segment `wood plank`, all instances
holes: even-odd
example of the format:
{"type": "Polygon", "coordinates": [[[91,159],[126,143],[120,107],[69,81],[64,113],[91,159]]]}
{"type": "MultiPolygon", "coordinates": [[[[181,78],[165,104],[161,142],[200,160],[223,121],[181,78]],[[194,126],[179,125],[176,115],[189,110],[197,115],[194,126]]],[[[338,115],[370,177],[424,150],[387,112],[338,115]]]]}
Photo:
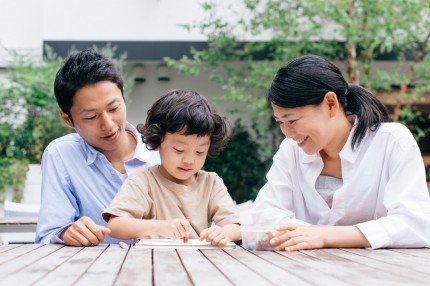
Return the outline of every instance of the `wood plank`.
{"type": "Polygon", "coordinates": [[[31,251],[26,253],[18,259],[14,259],[10,260],[6,263],[1,266],[1,272],[2,280],[10,274],[19,272],[22,269],[31,265],[40,259],[56,251],[62,247],[62,245],[52,245],[49,247],[44,246],[36,248],[31,251]]]}
{"type": "Polygon", "coordinates": [[[129,248],[127,256],[118,275],[115,285],[126,286],[133,286],[138,285],[147,286],[151,286],[153,281],[152,268],[152,249],[141,249],[132,247],[129,248]]]}
{"type": "Polygon", "coordinates": [[[413,249],[389,249],[392,251],[397,252],[408,255],[413,256],[429,258],[430,260],[430,248],[415,248],[413,249]]]}
{"type": "Polygon", "coordinates": [[[343,281],[348,282],[352,285],[376,285],[381,281],[395,285],[404,286],[404,283],[399,283],[395,278],[385,274],[385,273],[375,273],[372,268],[352,262],[342,258],[327,254],[322,249],[317,249],[315,250],[308,250],[297,252],[281,252],[279,253],[307,265],[312,268],[318,269],[323,272],[343,281]]]}
{"type": "Polygon", "coordinates": [[[418,272],[406,267],[402,267],[395,265],[389,265],[388,267],[386,261],[380,261],[364,256],[355,254],[355,253],[347,251],[347,249],[326,249],[324,251],[337,256],[368,266],[372,268],[376,271],[389,272],[396,276],[402,276],[406,284],[410,285],[423,283],[427,285],[430,280],[430,275],[418,272]]]}
{"type": "Polygon", "coordinates": [[[11,249],[16,248],[22,246],[21,244],[3,244],[5,245],[0,245],[0,253],[8,251],[11,249]]]}
{"type": "Polygon", "coordinates": [[[108,245],[100,245],[98,246],[86,247],[66,261],[50,272],[42,279],[36,282],[34,285],[40,285],[44,286],[49,285],[74,285],[75,283],[88,269],[98,258],[108,245]]]}
{"type": "MultiPolygon", "coordinates": [[[[4,279],[1,280],[4,285],[18,285],[23,286],[30,285],[34,285],[35,282],[41,279],[60,265],[70,258],[83,249],[82,247],[64,247],[61,245],[48,244],[42,248],[45,249],[57,249],[56,251],[49,253],[49,252],[38,260],[29,265],[22,269],[18,272],[13,275],[10,275],[4,279]]],[[[22,259],[16,261],[23,263],[22,262],[22,259]]]]}
{"type": "Polygon", "coordinates": [[[123,249],[117,244],[110,244],[107,248],[89,268],[86,272],[84,276],[79,279],[76,284],[84,286],[87,285],[91,286],[98,285],[113,285],[124,261],[128,251],[128,249],[123,249]]]}
{"type": "Polygon", "coordinates": [[[13,248],[5,252],[0,255],[0,274],[1,272],[1,265],[2,265],[7,262],[20,256],[24,255],[29,252],[33,251],[33,250],[43,246],[43,244],[24,244],[19,247],[13,248]]]}
{"type": "Polygon", "coordinates": [[[343,286],[348,286],[352,283],[343,281],[337,278],[323,272],[316,268],[309,267],[305,264],[293,260],[288,257],[282,255],[278,252],[270,251],[252,251],[254,254],[278,267],[295,275],[312,284],[315,284],[315,277],[319,278],[318,279],[318,285],[343,286]]]}
{"type": "MultiPolygon", "coordinates": [[[[281,268],[277,267],[270,263],[262,259],[258,256],[252,253],[245,250],[241,251],[226,250],[227,253],[236,259],[256,273],[257,273],[274,284],[276,285],[280,285],[287,281],[293,285],[311,285],[313,284],[287,271],[285,271],[281,268]]],[[[289,260],[284,257],[283,263],[288,264],[289,260]]]]}
{"type": "Polygon", "coordinates": [[[154,284],[158,286],[185,285],[192,285],[191,281],[187,274],[175,249],[153,249],[153,262],[154,280],[154,284]]]}
{"type": "MultiPolygon", "coordinates": [[[[246,286],[253,285],[257,285],[261,286],[266,285],[274,285],[265,278],[261,276],[252,270],[229,254],[222,250],[201,250],[204,256],[208,258],[230,281],[233,285],[242,285],[246,286]]],[[[244,252],[247,251],[239,247],[230,251],[240,251],[244,252]]]]}
{"type": "Polygon", "coordinates": [[[387,249],[378,249],[374,250],[370,249],[344,249],[353,253],[371,258],[376,260],[383,261],[390,265],[395,265],[415,270],[416,271],[429,274],[430,272],[430,257],[422,256],[418,257],[414,256],[408,256],[401,253],[397,252],[387,249]]]}
{"type": "Polygon", "coordinates": [[[177,249],[178,254],[188,274],[194,285],[200,285],[209,286],[232,285],[228,280],[198,249],[177,249]]]}

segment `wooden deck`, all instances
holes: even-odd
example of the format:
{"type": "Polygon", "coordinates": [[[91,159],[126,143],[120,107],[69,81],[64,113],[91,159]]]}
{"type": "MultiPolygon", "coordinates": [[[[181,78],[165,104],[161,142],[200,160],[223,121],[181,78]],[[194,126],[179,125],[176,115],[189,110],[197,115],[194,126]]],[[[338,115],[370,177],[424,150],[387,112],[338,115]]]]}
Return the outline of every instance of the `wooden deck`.
{"type": "Polygon", "coordinates": [[[93,247],[67,247],[59,245],[23,244],[0,245],[0,285],[158,285],[214,285],[218,286],[229,285],[360,285],[430,285],[430,249],[397,249],[393,250],[339,249],[331,249],[304,251],[291,253],[266,251],[247,251],[240,247],[231,250],[141,249],[132,247],[122,248],[116,244],[93,247]]]}

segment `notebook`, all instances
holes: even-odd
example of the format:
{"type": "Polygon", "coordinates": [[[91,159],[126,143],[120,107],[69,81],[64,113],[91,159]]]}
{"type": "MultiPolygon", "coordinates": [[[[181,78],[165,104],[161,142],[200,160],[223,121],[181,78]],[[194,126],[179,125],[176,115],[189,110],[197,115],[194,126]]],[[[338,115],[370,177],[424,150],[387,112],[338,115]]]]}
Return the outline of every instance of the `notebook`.
{"type": "Polygon", "coordinates": [[[202,241],[198,239],[189,239],[187,243],[184,243],[182,239],[175,240],[169,239],[140,239],[135,243],[134,247],[143,248],[162,248],[166,249],[167,248],[176,249],[174,248],[183,249],[234,249],[236,246],[234,242],[230,242],[224,246],[213,246],[210,242],[202,241]]]}

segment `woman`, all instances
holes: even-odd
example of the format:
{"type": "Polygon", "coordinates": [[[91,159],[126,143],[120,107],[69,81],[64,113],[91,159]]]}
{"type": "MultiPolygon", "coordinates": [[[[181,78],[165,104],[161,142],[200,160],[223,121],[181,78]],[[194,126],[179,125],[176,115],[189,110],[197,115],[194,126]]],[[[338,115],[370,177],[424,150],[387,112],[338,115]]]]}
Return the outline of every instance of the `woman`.
{"type": "Polygon", "coordinates": [[[286,137],[273,159],[273,164],[267,175],[267,183],[259,192],[253,208],[254,223],[262,225],[275,224],[278,230],[271,243],[279,249],[290,251],[328,247],[430,247],[430,201],[426,183],[424,167],[419,148],[410,131],[400,123],[388,123],[388,114],[383,104],[367,90],[357,85],[348,84],[336,66],[318,56],[304,56],[292,60],[278,71],[268,91],[268,100],[273,109],[274,117],[286,137]]]}

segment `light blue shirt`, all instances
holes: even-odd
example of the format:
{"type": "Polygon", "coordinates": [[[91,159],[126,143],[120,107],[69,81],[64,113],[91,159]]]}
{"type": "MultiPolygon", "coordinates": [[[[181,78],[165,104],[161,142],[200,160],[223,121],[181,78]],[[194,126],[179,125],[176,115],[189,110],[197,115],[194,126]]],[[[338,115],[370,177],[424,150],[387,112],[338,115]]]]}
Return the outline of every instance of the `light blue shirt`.
{"type": "MultiPolygon", "coordinates": [[[[104,155],[85,142],[76,132],[59,138],[51,142],[45,150],[42,159],[42,184],[41,205],[35,241],[37,243],[65,243],[58,236],[64,229],[83,216],[90,217],[96,224],[106,226],[107,224],[103,219],[101,215],[103,211],[111,202],[125,179],[121,177],[104,155]]],[[[126,131],[135,136],[137,144],[133,158],[125,162],[125,168],[128,176],[140,168],[155,165],[160,163],[158,151],[149,151],[141,140],[140,135],[131,124],[127,122],[126,131]]],[[[120,241],[107,235],[105,243],[117,243],[120,241]]]]}

